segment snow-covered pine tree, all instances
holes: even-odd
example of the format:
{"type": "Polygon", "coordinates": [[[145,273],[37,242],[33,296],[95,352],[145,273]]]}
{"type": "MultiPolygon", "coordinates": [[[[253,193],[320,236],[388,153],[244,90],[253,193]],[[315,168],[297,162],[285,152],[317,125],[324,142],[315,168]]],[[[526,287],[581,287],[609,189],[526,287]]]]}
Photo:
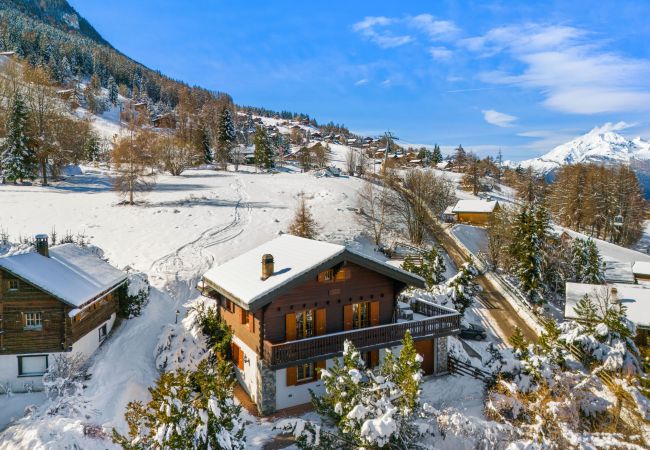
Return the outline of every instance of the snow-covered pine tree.
{"type": "Polygon", "coordinates": [[[513,224],[513,239],[509,251],[513,261],[514,271],[519,280],[521,289],[527,296],[529,301],[534,304],[542,303],[543,299],[542,273],[544,260],[543,244],[549,229],[549,218],[545,207],[535,202],[526,202],[521,206],[513,224]]]}
{"type": "Polygon", "coordinates": [[[446,270],[444,259],[438,250],[434,246],[430,250],[422,253],[422,265],[416,265],[412,259],[406,259],[402,265],[403,269],[416,274],[424,278],[428,289],[430,290],[435,286],[441,283],[445,280],[444,273],[446,270]]]}
{"type": "Polygon", "coordinates": [[[600,257],[598,249],[592,238],[585,239],[577,238],[572,241],[571,250],[571,262],[574,272],[573,277],[574,281],[582,283],[598,284],[602,284],[604,280],[603,267],[602,259],[600,257]]]}
{"type": "Polygon", "coordinates": [[[433,409],[420,401],[422,375],[420,369],[421,358],[417,353],[411,336],[407,331],[403,341],[403,347],[398,358],[388,351],[380,367],[373,371],[366,368],[360,354],[351,342],[345,341],[342,364],[337,358],[332,368],[319,372],[325,388],[325,394],[320,397],[312,396],[316,410],[326,422],[323,426],[299,419],[291,419],[280,422],[276,427],[292,434],[297,438],[298,447],[302,449],[324,450],[329,449],[349,450],[361,448],[372,449],[386,448],[399,450],[431,448],[435,417],[433,409]]]}
{"type": "Polygon", "coordinates": [[[19,179],[22,183],[26,179],[34,180],[37,175],[37,163],[35,151],[29,144],[27,126],[28,111],[24,99],[20,93],[16,92],[12,102],[11,110],[6,125],[6,138],[1,150],[0,167],[2,167],[3,180],[13,181],[15,184],[19,179]]]}
{"type": "Polygon", "coordinates": [[[466,263],[462,265],[458,273],[447,282],[447,284],[451,289],[451,296],[454,307],[459,313],[464,314],[465,310],[472,305],[474,294],[475,285],[472,281],[477,272],[471,259],[466,263]]]}
{"type": "Polygon", "coordinates": [[[206,164],[210,164],[214,161],[213,154],[211,147],[211,142],[210,129],[206,126],[202,126],[200,130],[201,138],[201,146],[203,154],[203,162],[206,164]]]}
{"type": "Polygon", "coordinates": [[[442,162],[443,158],[440,148],[438,144],[435,144],[432,152],[431,157],[430,165],[435,165],[441,162],[442,162]]]}
{"type": "Polygon", "coordinates": [[[108,91],[108,98],[110,103],[114,106],[116,106],[118,101],[118,87],[113,76],[109,76],[107,87],[108,91]]]}
{"type": "Polygon", "coordinates": [[[255,150],[254,157],[256,166],[260,169],[270,169],[273,165],[273,152],[270,140],[264,127],[258,126],[255,132],[254,139],[255,150]]]}
{"type": "Polygon", "coordinates": [[[231,160],[231,153],[236,141],[236,133],[230,108],[225,107],[220,116],[216,136],[216,152],[215,159],[221,166],[223,170],[226,170],[228,162],[231,160]]]}
{"type": "Polygon", "coordinates": [[[316,236],[318,227],[309,209],[304,193],[299,193],[299,201],[295,213],[294,218],[288,229],[288,233],[298,236],[310,239],[314,239],[316,236]]]}
{"type": "Polygon", "coordinates": [[[129,403],[125,417],[130,432],[125,436],[113,430],[113,441],[125,449],[153,450],[174,449],[191,449],[202,450],[206,449],[241,450],[245,448],[244,423],[241,414],[241,406],[235,403],[233,399],[234,379],[229,362],[219,361],[215,365],[204,359],[199,365],[195,373],[181,369],[175,372],[165,372],[161,374],[154,387],[149,388],[151,399],[146,405],[138,401],[129,403]]]}

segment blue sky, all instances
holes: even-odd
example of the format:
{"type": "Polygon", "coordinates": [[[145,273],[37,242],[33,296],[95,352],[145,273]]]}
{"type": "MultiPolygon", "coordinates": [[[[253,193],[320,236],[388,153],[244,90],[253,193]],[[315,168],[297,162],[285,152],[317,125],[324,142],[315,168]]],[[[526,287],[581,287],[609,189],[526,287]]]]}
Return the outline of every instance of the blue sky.
{"type": "Polygon", "coordinates": [[[322,122],[332,121],[346,124],[353,131],[374,136],[390,129],[404,142],[453,146],[460,144],[484,156],[501,148],[506,159],[523,159],[544,153],[554,146],[598,126],[612,127],[625,135],[650,137],[650,7],[649,1],[426,1],[331,1],[323,2],[268,1],[228,2],[217,0],[106,0],[102,1],[72,0],[72,4],[104,37],[125,54],[176,79],[231,94],[236,103],[308,113],[322,122]]]}

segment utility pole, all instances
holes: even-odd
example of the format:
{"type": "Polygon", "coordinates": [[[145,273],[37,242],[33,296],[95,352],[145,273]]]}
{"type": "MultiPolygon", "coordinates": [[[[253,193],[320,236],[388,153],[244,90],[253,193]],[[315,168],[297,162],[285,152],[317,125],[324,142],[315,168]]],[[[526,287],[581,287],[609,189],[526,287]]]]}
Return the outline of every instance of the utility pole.
{"type": "Polygon", "coordinates": [[[388,158],[388,155],[390,151],[392,144],[394,140],[399,140],[399,138],[395,136],[389,131],[385,132],[384,137],[386,141],[386,146],[384,158],[383,172],[385,173],[385,170],[388,158]]]}

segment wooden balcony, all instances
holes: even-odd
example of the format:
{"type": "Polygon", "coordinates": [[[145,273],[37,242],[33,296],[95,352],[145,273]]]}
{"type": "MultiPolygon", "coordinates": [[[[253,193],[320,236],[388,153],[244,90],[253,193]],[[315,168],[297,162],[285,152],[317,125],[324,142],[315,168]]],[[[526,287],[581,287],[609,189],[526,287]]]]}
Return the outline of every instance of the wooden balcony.
{"type": "Polygon", "coordinates": [[[341,356],[345,340],[349,340],[360,350],[365,351],[399,345],[406,331],[409,331],[414,340],[446,336],[460,333],[460,314],[442,308],[436,307],[441,314],[421,320],[417,320],[383,325],[335,333],[298,340],[274,344],[265,340],[263,360],[273,369],[277,369],[334,357],[341,356]]]}

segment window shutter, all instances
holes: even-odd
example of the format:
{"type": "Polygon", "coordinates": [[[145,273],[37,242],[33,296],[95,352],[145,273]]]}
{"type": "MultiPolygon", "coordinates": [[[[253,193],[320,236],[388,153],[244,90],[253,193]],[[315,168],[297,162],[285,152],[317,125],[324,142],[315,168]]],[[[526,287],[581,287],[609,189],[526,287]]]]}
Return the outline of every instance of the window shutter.
{"type": "Polygon", "coordinates": [[[335,279],[337,282],[346,280],[347,278],[346,273],[347,275],[347,270],[345,269],[340,269],[336,274],[335,279]]]}
{"type": "Polygon", "coordinates": [[[246,324],[247,322],[247,316],[248,312],[242,308],[239,309],[240,313],[240,316],[241,324],[246,324]]]}
{"type": "Polygon", "coordinates": [[[239,366],[239,348],[235,343],[231,342],[231,359],[236,366],[239,366]]]}
{"type": "Polygon", "coordinates": [[[327,330],[326,314],[326,310],[325,308],[321,308],[316,311],[316,335],[322,335],[326,334],[327,330]]]}
{"type": "Polygon", "coordinates": [[[379,350],[377,349],[370,351],[369,365],[371,369],[377,366],[379,362],[379,350]]]}
{"type": "Polygon", "coordinates": [[[379,310],[379,301],[375,301],[370,303],[370,325],[373,326],[379,325],[380,321],[379,310]]]}
{"type": "Polygon", "coordinates": [[[285,326],[286,324],[285,337],[286,341],[292,341],[296,339],[296,317],[295,313],[288,313],[285,317],[285,326]]]}
{"type": "Polygon", "coordinates": [[[325,276],[324,272],[320,272],[317,277],[317,281],[320,283],[324,282],[325,278],[325,276]]]}
{"type": "Polygon", "coordinates": [[[250,312],[248,314],[248,327],[249,331],[253,332],[255,331],[254,318],[254,313],[250,312]]]}
{"type": "Polygon", "coordinates": [[[286,385],[288,386],[292,386],[296,385],[297,381],[297,367],[293,366],[295,367],[288,367],[286,370],[286,385]]]}
{"type": "Polygon", "coordinates": [[[320,379],[320,369],[325,369],[326,367],[326,360],[323,360],[315,362],[315,379],[320,379]]]}
{"type": "Polygon", "coordinates": [[[351,330],[353,326],[353,309],[352,305],[344,305],[344,330],[351,330]]]}
{"type": "Polygon", "coordinates": [[[239,350],[238,365],[239,369],[243,370],[244,368],[244,364],[245,356],[243,351],[240,347],[238,350],[239,350]]]}

